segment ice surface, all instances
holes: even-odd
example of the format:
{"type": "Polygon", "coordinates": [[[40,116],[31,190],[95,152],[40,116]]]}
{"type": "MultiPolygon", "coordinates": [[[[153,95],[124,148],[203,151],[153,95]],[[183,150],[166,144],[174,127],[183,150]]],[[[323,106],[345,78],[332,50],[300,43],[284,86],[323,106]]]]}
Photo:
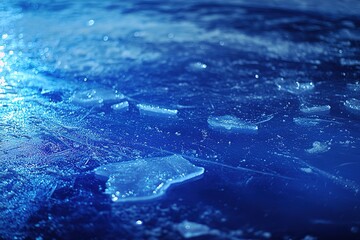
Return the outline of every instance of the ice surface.
{"type": "Polygon", "coordinates": [[[210,127],[215,129],[217,130],[231,132],[238,133],[236,132],[243,133],[249,133],[254,134],[252,133],[257,133],[259,127],[255,124],[247,122],[234,116],[229,115],[225,115],[223,116],[210,116],[207,121],[210,127]]]}
{"type": "Polygon", "coordinates": [[[198,223],[185,220],[185,221],[182,222],[176,225],[175,227],[184,238],[192,238],[201,236],[212,235],[219,235],[220,233],[218,230],[212,229],[206,225],[205,225],[198,223]]]}
{"type": "Polygon", "coordinates": [[[139,110],[141,114],[146,115],[152,116],[167,117],[176,117],[179,110],[173,109],[164,108],[157,106],[145,104],[138,104],[136,105],[139,110]]]}
{"type": "MultiPolygon", "coordinates": [[[[342,239],[360,238],[351,228],[359,227],[360,137],[358,112],[360,37],[360,2],[355,0],[312,1],[214,0],[181,1],[137,0],[131,1],[1,0],[0,8],[0,239],[118,239],[165,239],[178,240],[183,238],[177,227],[191,226],[190,235],[197,231],[196,224],[201,224],[200,230],[217,229],[221,235],[203,235],[199,238],[256,239],[270,237],[276,239],[296,239],[311,234],[320,239],[330,239],[335,235],[343,235],[342,239]],[[166,156],[176,154],[199,166],[205,166],[207,171],[202,180],[181,185],[167,192],[167,197],[139,203],[121,199],[120,192],[134,188],[142,198],[153,197],[156,187],[161,194],[168,181],[143,180],[143,176],[158,176],[157,172],[165,172],[165,179],[184,179],[172,170],[185,165],[184,161],[170,165],[167,160],[150,162],[154,156],[166,156]],[[333,224],[319,228],[309,221],[319,216],[333,224]],[[100,179],[93,171],[108,165],[113,167],[100,179]],[[139,113],[158,117],[139,117],[139,113]],[[110,199],[127,203],[114,204],[110,199]],[[148,191],[142,187],[149,185],[148,191]]],[[[184,166],[186,173],[200,173],[196,166],[184,166]]]]}
{"type": "Polygon", "coordinates": [[[170,186],[177,183],[181,183],[185,181],[201,175],[204,173],[204,168],[195,166],[181,156],[173,155],[173,156],[139,159],[123,162],[110,164],[96,168],[95,173],[109,178],[106,184],[107,187],[105,192],[111,196],[114,202],[140,201],[153,199],[162,196],[170,186]]]}

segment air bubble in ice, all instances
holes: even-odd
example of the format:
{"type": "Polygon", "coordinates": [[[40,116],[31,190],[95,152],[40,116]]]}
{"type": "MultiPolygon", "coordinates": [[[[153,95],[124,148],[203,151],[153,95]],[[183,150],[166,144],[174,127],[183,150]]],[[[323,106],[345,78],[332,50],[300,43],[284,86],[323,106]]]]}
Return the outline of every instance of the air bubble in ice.
{"type": "Polygon", "coordinates": [[[170,186],[176,183],[181,183],[185,181],[201,175],[204,173],[204,168],[195,166],[183,157],[178,155],[174,155],[170,156],[140,159],[130,161],[108,164],[95,169],[95,173],[100,176],[104,176],[108,178],[106,185],[106,189],[105,193],[109,194],[114,202],[118,202],[137,201],[153,199],[162,196],[170,186]]]}
{"type": "Polygon", "coordinates": [[[245,121],[236,117],[229,115],[225,115],[223,116],[210,116],[207,121],[210,127],[217,130],[229,132],[253,133],[257,133],[258,129],[258,127],[256,124],[248,122],[245,121]]]}

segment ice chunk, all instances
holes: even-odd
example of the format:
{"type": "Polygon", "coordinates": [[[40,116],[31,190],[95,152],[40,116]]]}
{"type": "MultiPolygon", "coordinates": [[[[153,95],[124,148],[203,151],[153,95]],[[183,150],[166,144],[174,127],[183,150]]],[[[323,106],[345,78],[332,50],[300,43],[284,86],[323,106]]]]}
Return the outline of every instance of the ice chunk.
{"type": "Polygon", "coordinates": [[[185,238],[190,238],[202,236],[207,235],[219,235],[220,233],[218,230],[212,229],[206,225],[201,224],[184,220],[186,221],[184,221],[180,223],[175,226],[176,230],[185,238]]]}
{"type": "Polygon", "coordinates": [[[302,106],[300,109],[300,111],[306,114],[327,113],[329,112],[331,108],[330,105],[319,105],[317,106],[302,106]]]}
{"type": "Polygon", "coordinates": [[[152,105],[142,104],[138,104],[136,105],[139,110],[141,114],[146,115],[155,116],[172,117],[176,117],[178,112],[178,110],[174,109],[160,108],[162,107],[152,105]]]}
{"type": "Polygon", "coordinates": [[[230,132],[253,133],[257,133],[258,127],[256,124],[247,122],[240,119],[236,117],[229,115],[225,115],[223,116],[210,116],[207,121],[210,127],[219,130],[230,132]]]}
{"type": "Polygon", "coordinates": [[[298,95],[298,94],[302,94],[312,90],[316,87],[315,86],[312,81],[292,81],[281,79],[280,80],[276,82],[276,84],[279,90],[286,91],[290,93],[298,95]]]}
{"type": "Polygon", "coordinates": [[[127,111],[129,108],[129,103],[127,101],[123,101],[125,102],[118,103],[111,106],[112,109],[116,111],[127,111]]]}
{"type": "Polygon", "coordinates": [[[90,107],[97,106],[104,104],[112,103],[116,102],[125,98],[126,97],[122,94],[117,92],[117,91],[106,89],[89,89],[91,90],[79,91],[81,92],[76,92],[70,97],[70,101],[79,105],[90,107]]]}
{"type": "Polygon", "coordinates": [[[164,194],[171,185],[176,183],[180,183],[203,174],[204,172],[204,168],[195,166],[183,157],[178,155],[172,155],[172,156],[149,158],[145,159],[140,159],[124,162],[108,164],[95,169],[95,173],[98,175],[108,177],[107,185],[105,192],[111,196],[114,202],[118,201],[121,202],[147,200],[159,197],[164,194]]]}
{"type": "Polygon", "coordinates": [[[312,144],[312,148],[308,149],[306,149],[306,152],[313,154],[319,153],[323,153],[329,151],[330,149],[329,143],[325,142],[322,142],[316,141],[312,144]]]}
{"type": "Polygon", "coordinates": [[[354,98],[346,100],[344,104],[347,110],[352,113],[355,114],[360,115],[360,100],[354,98]]]}

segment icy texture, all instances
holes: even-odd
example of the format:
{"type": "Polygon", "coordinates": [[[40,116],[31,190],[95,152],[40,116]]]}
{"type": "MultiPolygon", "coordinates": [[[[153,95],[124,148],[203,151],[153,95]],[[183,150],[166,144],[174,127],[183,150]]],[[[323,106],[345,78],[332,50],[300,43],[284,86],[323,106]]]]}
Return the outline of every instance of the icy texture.
{"type": "MultiPolygon", "coordinates": [[[[1,0],[0,8],[0,239],[119,239],[163,239],[180,240],[182,236],[174,226],[187,220],[217,229],[221,235],[212,236],[204,235],[199,238],[240,239],[298,239],[310,234],[319,239],[330,239],[338,235],[342,239],[360,239],[359,232],[350,231],[354,227],[359,228],[360,138],[358,107],[360,70],[360,0],[275,0],[211,0],[182,1],[136,0],[132,1],[1,0]],[[96,176],[94,169],[116,163],[129,164],[140,158],[139,164],[155,156],[175,155],[207,169],[202,179],[170,189],[165,197],[149,201],[115,204],[110,200],[120,197],[105,195],[107,181],[120,182],[119,178],[96,176]],[[320,228],[312,220],[320,217],[324,220],[320,228]]],[[[140,176],[140,170],[134,169],[122,179],[140,176]]],[[[157,164],[155,170],[167,168],[157,164]]]]}
{"type": "Polygon", "coordinates": [[[233,116],[227,115],[223,115],[225,116],[210,116],[207,121],[210,127],[218,130],[232,132],[237,133],[235,132],[244,133],[256,133],[258,130],[258,126],[255,124],[249,123],[242,120],[233,116]]]}
{"type": "Polygon", "coordinates": [[[142,159],[110,164],[95,169],[95,173],[109,178],[106,184],[107,187],[105,192],[111,196],[114,202],[140,201],[153,199],[162,196],[170,186],[177,183],[181,183],[185,181],[201,175],[204,173],[204,168],[195,166],[181,156],[175,155],[172,156],[162,157],[142,159]]]}
{"type": "Polygon", "coordinates": [[[174,109],[170,109],[164,108],[157,106],[145,104],[138,104],[136,105],[139,110],[141,114],[153,116],[173,117],[176,117],[178,110],[174,109]]]}

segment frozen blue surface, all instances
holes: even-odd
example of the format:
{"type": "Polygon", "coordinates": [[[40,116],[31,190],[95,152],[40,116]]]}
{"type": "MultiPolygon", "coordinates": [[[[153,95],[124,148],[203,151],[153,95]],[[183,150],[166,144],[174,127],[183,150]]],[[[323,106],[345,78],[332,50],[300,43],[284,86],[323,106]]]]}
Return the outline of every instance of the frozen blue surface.
{"type": "Polygon", "coordinates": [[[225,1],[157,1],[71,0],[39,1],[1,0],[0,8],[0,239],[181,239],[186,238],[209,239],[360,239],[360,18],[360,2],[355,0],[313,1],[260,1],[231,0],[225,1]],[[132,201],[113,201],[125,188],[132,201]],[[111,166],[111,172],[99,174],[100,170],[111,166]]]}

